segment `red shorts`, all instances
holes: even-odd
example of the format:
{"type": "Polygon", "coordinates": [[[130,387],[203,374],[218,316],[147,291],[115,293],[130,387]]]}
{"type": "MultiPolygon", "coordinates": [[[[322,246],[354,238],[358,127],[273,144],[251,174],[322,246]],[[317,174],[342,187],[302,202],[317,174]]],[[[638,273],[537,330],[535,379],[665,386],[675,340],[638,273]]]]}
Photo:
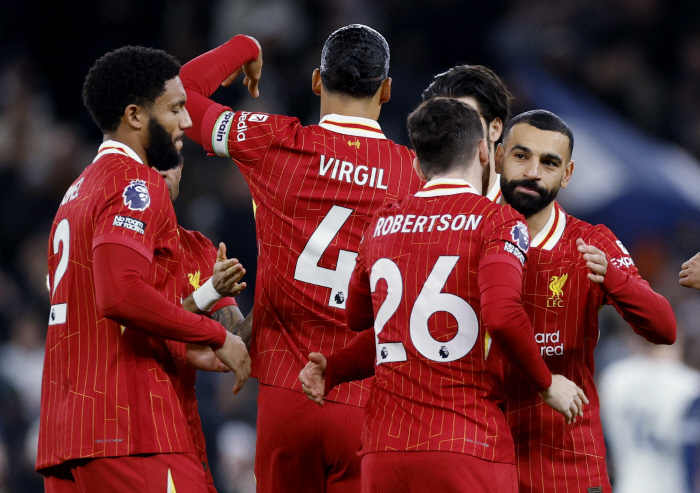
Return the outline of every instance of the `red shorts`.
{"type": "Polygon", "coordinates": [[[173,492],[204,493],[209,492],[205,474],[200,461],[194,454],[165,454],[130,456],[69,461],[61,465],[50,469],[44,479],[45,493],[122,493],[127,491],[133,493],[169,493],[173,492]]]}
{"type": "Polygon", "coordinates": [[[361,493],[427,493],[457,491],[463,491],[471,493],[518,493],[518,483],[515,465],[492,462],[461,453],[430,451],[418,452],[375,452],[366,454],[362,460],[362,476],[361,493]]]}
{"type": "Polygon", "coordinates": [[[552,491],[599,491],[603,493],[612,493],[612,488],[608,477],[606,462],[604,457],[591,454],[584,454],[537,444],[529,444],[520,448],[516,446],[516,458],[520,481],[520,493],[540,493],[552,491]]]}
{"type": "Polygon", "coordinates": [[[340,493],[360,493],[360,463],[361,433],[364,420],[364,409],[359,407],[327,401],[322,407],[309,400],[303,392],[261,384],[258,397],[257,438],[255,465],[258,493],[315,492],[340,493]]]}

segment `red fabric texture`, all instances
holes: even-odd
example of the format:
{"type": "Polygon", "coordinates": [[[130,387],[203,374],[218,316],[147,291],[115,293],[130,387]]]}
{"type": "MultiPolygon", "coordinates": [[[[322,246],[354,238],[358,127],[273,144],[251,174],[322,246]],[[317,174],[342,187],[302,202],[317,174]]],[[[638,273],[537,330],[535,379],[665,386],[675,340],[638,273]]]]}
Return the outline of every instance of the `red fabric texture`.
{"type": "Polygon", "coordinates": [[[481,261],[478,273],[481,292],[481,312],[483,326],[506,359],[523,374],[537,391],[547,390],[552,384],[552,375],[540,355],[540,350],[533,337],[534,331],[522,304],[522,267],[514,257],[504,254],[490,255],[481,261]]]}
{"type": "Polygon", "coordinates": [[[652,290],[648,283],[636,281],[632,276],[618,267],[613,262],[608,262],[607,271],[601,286],[608,297],[610,302],[632,327],[635,332],[649,341],[656,344],[673,344],[676,339],[677,324],[673,310],[668,300],[652,290]]]}
{"type": "Polygon", "coordinates": [[[355,269],[350,281],[346,303],[346,322],[350,330],[360,332],[374,325],[374,316],[371,293],[367,276],[360,264],[356,264],[355,269]]]}
{"type": "Polygon", "coordinates": [[[169,302],[144,280],[151,264],[142,255],[126,246],[117,244],[105,243],[94,249],[93,256],[94,281],[97,307],[105,316],[112,319],[123,325],[149,335],[173,340],[210,346],[215,350],[223,346],[226,336],[226,330],[219,324],[203,316],[190,313],[169,302]]]}
{"type": "Polygon", "coordinates": [[[341,350],[326,356],[327,361],[327,365],[325,373],[325,386],[324,395],[327,395],[336,386],[343,383],[357,381],[374,376],[376,356],[375,334],[373,329],[368,329],[359,333],[357,337],[353,339],[341,350]]]}
{"type": "Polygon", "coordinates": [[[173,491],[181,491],[190,493],[209,493],[202,466],[194,454],[159,454],[145,456],[130,456],[67,462],[57,471],[58,475],[45,477],[44,483],[46,493],[121,493],[127,491],[135,493],[162,493],[170,490],[169,477],[174,487],[173,491]]]}
{"type": "Polygon", "coordinates": [[[261,384],[258,399],[257,436],[255,469],[258,493],[276,493],[282,491],[289,493],[358,493],[360,485],[360,435],[364,420],[363,408],[327,401],[323,407],[309,401],[302,392],[261,384]]]}
{"type": "Polygon", "coordinates": [[[462,491],[472,493],[518,493],[517,473],[514,465],[487,461],[469,455],[447,452],[426,451],[412,452],[397,452],[389,451],[366,454],[362,460],[361,493],[425,493],[462,491]]]}

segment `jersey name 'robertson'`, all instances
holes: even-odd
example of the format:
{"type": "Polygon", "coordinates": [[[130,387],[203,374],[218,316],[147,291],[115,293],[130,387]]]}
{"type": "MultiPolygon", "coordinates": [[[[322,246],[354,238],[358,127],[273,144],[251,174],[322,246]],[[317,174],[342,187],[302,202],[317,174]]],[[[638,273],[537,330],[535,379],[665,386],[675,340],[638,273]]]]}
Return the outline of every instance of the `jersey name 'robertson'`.
{"type": "Polygon", "coordinates": [[[481,222],[483,216],[471,214],[470,215],[460,214],[453,216],[450,214],[434,215],[426,216],[409,214],[405,216],[401,214],[379,218],[372,237],[383,236],[399,232],[403,233],[432,232],[433,228],[441,232],[450,229],[454,231],[461,230],[476,230],[481,222]]]}

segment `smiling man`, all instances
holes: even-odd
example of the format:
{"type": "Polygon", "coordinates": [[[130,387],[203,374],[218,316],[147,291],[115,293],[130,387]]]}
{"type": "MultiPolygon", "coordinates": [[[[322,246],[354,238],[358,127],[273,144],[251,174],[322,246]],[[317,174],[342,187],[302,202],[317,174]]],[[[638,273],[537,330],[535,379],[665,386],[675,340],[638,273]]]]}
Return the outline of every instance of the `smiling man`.
{"type": "MultiPolygon", "coordinates": [[[[506,202],[526,217],[531,239],[523,288],[523,304],[534,329],[540,353],[551,372],[563,375],[581,387],[590,400],[580,419],[570,427],[531,390],[522,374],[505,361],[505,415],[513,436],[520,493],[578,491],[588,493],[611,492],[605,461],[605,447],[599,413],[599,402],[594,380],[594,350],[598,340],[598,311],[604,304],[612,304],[639,335],[656,344],[673,344],[676,336],[676,321],[670,304],[641,278],[627,250],[609,229],[602,225],[593,226],[569,215],[554,201],[560,190],[568,186],[574,171],[572,156],[574,139],[571,130],[561,118],[547,111],[535,110],[515,116],[505,127],[503,144],[499,145],[495,156],[496,171],[501,173],[501,189],[506,202]]],[[[362,334],[347,347],[327,358],[314,352],[300,377],[308,397],[320,403],[324,393],[338,383],[367,377],[374,372],[374,336],[371,332],[362,334]]]]}

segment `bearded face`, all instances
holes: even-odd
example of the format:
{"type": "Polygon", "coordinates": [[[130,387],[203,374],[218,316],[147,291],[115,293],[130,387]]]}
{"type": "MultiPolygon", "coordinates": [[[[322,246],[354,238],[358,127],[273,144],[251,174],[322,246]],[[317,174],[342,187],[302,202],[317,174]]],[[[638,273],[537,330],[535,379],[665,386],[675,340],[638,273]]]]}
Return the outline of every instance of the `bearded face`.
{"type": "Polygon", "coordinates": [[[175,141],[155,116],[152,116],[148,124],[149,136],[149,146],[145,149],[150,166],[160,171],[167,171],[178,167],[182,161],[182,157],[176,146],[175,141]]]}
{"type": "Polygon", "coordinates": [[[532,216],[546,207],[555,199],[561,186],[556,186],[550,190],[536,181],[527,179],[513,180],[508,181],[506,177],[503,173],[501,176],[501,186],[502,194],[506,202],[526,217],[532,216]]]}

